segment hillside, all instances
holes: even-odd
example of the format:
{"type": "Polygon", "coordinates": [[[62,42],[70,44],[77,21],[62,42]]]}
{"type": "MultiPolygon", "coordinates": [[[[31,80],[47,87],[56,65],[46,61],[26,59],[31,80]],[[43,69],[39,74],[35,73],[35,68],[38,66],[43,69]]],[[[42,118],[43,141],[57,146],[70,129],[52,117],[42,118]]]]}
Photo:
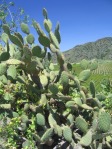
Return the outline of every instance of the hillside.
{"type": "Polygon", "coordinates": [[[100,59],[104,59],[109,60],[107,59],[112,59],[112,37],[105,37],[107,38],[103,38],[98,40],[94,42],[89,42],[82,45],[75,46],[75,47],[71,49],[64,52],[64,54],[66,58],[67,61],[72,62],[77,62],[81,60],[82,59],[93,59],[95,58],[100,59]]]}
{"type": "Polygon", "coordinates": [[[93,58],[97,59],[112,60],[112,37],[107,37],[100,39],[94,42],[89,42],[82,45],[78,45],[69,50],[68,50],[64,52],[63,52],[65,56],[67,62],[69,61],[70,63],[77,62],[78,62],[83,59],[95,59],[93,58]]]}

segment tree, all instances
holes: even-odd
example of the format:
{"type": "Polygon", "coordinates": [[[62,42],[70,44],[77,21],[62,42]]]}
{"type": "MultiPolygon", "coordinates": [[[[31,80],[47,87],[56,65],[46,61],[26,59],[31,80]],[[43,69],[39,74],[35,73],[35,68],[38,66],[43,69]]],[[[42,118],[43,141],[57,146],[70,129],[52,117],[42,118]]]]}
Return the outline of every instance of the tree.
{"type": "Polygon", "coordinates": [[[28,23],[29,17],[29,16],[25,14],[24,10],[21,8],[18,9],[17,12],[12,12],[11,10],[14,5],[15,5],[14,2],[11,2],[7,3],[6,0],[2,0],[2,4],[0,6],[0,32],[2,32],[2,25],[4,24],[8,24],[10,28],[11,31],[14,32],[12,31],[17,31],[18,27],[21,22],[28,23]]]}

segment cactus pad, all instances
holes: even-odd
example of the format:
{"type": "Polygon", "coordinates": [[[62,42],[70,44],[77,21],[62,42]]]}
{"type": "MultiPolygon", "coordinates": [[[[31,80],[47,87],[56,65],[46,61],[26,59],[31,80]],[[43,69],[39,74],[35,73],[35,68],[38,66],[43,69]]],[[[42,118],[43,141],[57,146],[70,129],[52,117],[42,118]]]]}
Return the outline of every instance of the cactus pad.
{"type": "Polygon", "coordinates": [[[52,83],[50,84],[49,85],[49,89],[52,94],[55,95],[58,93],[58,88],[56,84],[52,83]]]}
{"type": "Polygon", "coordinates": [[[44,22],[44,26],[47,32],[49,33],[51,31],[52,27],[52,23],[49,19],[45,19],[44,22]]]}
{"type": "Polygon", "coordinates": [[[90,84],[90,91],[91,93],[93,98],[95,98],[95,85],[93,81],[91,81],[90,84]]]}
{"type": "Polygon", "coordinates": [[[51,128],[47,129],[47,130],[43,135],[41,138],[41,140],[43,143],[49,140],[52,136],[54,132],[53,133],[53,128],[51,128]]]}
{"type": "Polygon", "coordinates": [[[75,124],[77,128],[81,130],[82,132],[86,133],[88,129],[88,124],[83,117],[79,116],[75,119],[75,124]]]}
{"type": "Polygon", "coordinates": [[[58,50],[59,48],[59,44],[57,39],[53,32],[52,31],[49,33],[50,37],[50,38],[53,43],[58,50]]]}
{"type": "Polygon", "coordinates": [[[109,113],[103,112],[99,115],[98,120],[98,126],[100,130],[100,131],[105,132],[107,132],[109,130],[111,122],[111,117],[109,113]]]}
{"type": "Polygon", "coordinates": [[[45,126],[45,118],[43,114],[39,113],[37,113],[36,116],[36,120],[37,124],[41,126],[45,126]]]}
{"type": "Polygon", "coordinates": [[[6,73],[7,69],[7,65],[4,63],[0,63],[0,76],[4,75],[6,73]]]}
{"type": "Polygon", "coordinates": [[[92,131],[90,130],[81,138],[80,143],[81,145],[85,146],[89,146],[91,144],[92,140],[92,131]]]}
{"type": "Polygon", "coordinates": [[[91,72],[88,68],[87,70],[83,70],[79,75],[79,80],[84,81],[85,81],[90,77],[91,73],[91,72]]]}
{"type": "Polygon", "coordinates": [[[31,34],[29,34],[26,39],[28,40],[26,41],[30,44],[33,44],[35,39],[34,40],[34,36],[31,34]]]}
{"type": "Polygon", "coordinates": [[[61,75],[61,78],[60,79],[63,86],[67,86],[69,83],[69,78],[67,72],[63,71],[61,75]]]}
{"type": "Polygon", "coordinates": [[[72,142],[72,132],[70,128],[71,127],[65,126],[63,128],[63,135],[66,141],[71,142],[72,142]]]}
{"type": "Polygon", "coordinates": [[[29,34],[30,33],[28,25],[24,23],[21,23],[21,29],[24,33],[29,34]]]}

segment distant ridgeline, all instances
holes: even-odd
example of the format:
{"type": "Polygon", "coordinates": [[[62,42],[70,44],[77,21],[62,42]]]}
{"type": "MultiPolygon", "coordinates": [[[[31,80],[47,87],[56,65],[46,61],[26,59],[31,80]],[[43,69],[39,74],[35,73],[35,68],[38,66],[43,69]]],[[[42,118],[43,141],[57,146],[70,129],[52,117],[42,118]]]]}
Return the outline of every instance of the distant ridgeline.
{"type": "MultiPolygon", "coordinates": [[[[93,59],[97,59],[112,60],[112,37],[106,37],[101,39],[100,39],[94,42],[89,42],[82,45],[75,46],[75,47],[71,49],[64,52],[63,52],[65,56],[66,61],[72,63],[76,62],[80,62],[80,60],[85,59],[89,59],[87,60],[93,59]]],[[[55,55],[53,61],[56,62],[56,60],[55,55]]]]}

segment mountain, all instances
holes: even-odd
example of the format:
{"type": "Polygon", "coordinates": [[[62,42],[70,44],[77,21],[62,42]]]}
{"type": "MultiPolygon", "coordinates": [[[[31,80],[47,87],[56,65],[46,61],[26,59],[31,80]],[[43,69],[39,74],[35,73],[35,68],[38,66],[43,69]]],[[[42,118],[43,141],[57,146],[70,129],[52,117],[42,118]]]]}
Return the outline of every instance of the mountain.
{"type": "MultiPolygon", "coordinates": [[[[96,40],[98,41],[93,42],[89,42],[82,45],[78,45],[69,50],[68,50],[64,52],[63,53],[65,57],[66,61],[71,63],[78,62],[83,59],[89,59],[87,60],[93,59],[97,59],[112,60],[112,37],[106,37],[104,38],[96,40]]],[[[56,61],[56,58],[55,59],[56,61]]]]}

